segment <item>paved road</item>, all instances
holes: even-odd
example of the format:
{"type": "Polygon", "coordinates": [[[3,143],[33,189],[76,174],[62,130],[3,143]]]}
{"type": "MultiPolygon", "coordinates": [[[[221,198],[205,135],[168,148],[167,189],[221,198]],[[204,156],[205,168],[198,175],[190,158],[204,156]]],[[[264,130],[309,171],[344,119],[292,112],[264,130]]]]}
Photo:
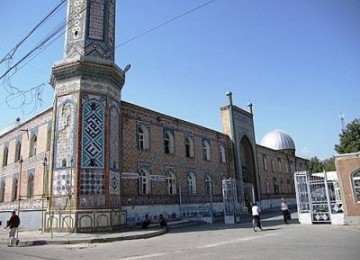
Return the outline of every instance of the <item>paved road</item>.
{"type": "Polygon", "coordinates": [[[104,243],[69,245],[50,245],[31,247],[20,247],[14,248],[0,247],[0,259],[15,259],[19,260],[26,259],[104,259],[124,259],[128,260],[147,259],[167,260],[194,259],[204,260],[213,259],[270,259],[274,260],[283,259],[337,259],[360,260],[360,227],[354,227],[323,225],[299,225],[295,219],[291,225],[282,224],[281,217],[273,214],[263,221],[264,231],[255,233],[248,222],[234,225],[226,225],[219,223],[171,230],[167,234],[147,239],[123,241],[104,243]]]}

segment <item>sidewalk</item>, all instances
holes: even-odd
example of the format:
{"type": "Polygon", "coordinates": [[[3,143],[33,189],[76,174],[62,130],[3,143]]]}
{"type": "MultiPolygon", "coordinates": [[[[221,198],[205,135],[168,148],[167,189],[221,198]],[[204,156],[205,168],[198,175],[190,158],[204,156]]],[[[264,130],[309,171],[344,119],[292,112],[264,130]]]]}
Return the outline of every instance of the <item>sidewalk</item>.
{"type": "MultiPolygon", "coordinates": [[[[30,246],[50,244],[70,244],[93,243],[101,243],[125,240],[144,239],[165,234],[169,229],[183,227],[185,226],[198,225],[200,222],[184,221],[168,222],[168,228],[162,228],[157,226],[153,226],[146,229],[134,228],[132,229],[120,230],[112,232],[90,233],[76,233],[54,232],[52,234],[48,232],[43,233],[38,230],[25,230],[19,229],[18,237],[19,241],[18,246],[30,246]]],[[[2,229],[0,232],[0,245],[8,245],[8,230],[2,229]]]]}

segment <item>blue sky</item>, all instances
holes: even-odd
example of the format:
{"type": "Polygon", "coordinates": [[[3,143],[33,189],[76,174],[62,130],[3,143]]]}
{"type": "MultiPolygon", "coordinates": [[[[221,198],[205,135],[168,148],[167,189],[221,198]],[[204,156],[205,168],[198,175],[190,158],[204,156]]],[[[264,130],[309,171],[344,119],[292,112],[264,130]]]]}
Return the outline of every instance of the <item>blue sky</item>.
{"type": "MultiPolygon", "coordinates": [[[[117,0],[116,33],[116,63],[121,67],[131,64],[122,93],[123,100],[222,132],[219,108],[227,104],[226,91],[232,91],[234,104],[245,109],[249,101],[253,103],[256,140],[258,144],[266,133],[274,129],[280,129],[288,133],[294,139],[298,155],[309,158],[314,156],[325,159],[335,155],[334,145],[338,143],[341,126],[339,115],[343,112],[345,123],[349,123],[360,116],[360,1],[356,0],[246,0],[117,0]],[[144,35],[137,36],[208,2],[208,4],[144,35]]],[[[53,63],[62,59],[64,40],[63,35],[49,46],[22,64],[10,79],[12,86],[25,91],[44,83],[33,100],[29,94],[25,100],[9,95],[6,91],[7,83],[0,82],[0,110],[4,112],[0,118],[0,128],[4,128],[20,117],[23,121],[52,106],[54,91],[48,83],[53,63]]],[[[44,17],[61,1],[42,0],[2,0],[0,10],[0,60],[44,17]]],[[[66,7],[59,12],[35,32],[13,55],[13,65],[21,58],[64,19],[66,7]]],[[[4,61],[0,66],[1,75],[7,70],[4,61]]]]}

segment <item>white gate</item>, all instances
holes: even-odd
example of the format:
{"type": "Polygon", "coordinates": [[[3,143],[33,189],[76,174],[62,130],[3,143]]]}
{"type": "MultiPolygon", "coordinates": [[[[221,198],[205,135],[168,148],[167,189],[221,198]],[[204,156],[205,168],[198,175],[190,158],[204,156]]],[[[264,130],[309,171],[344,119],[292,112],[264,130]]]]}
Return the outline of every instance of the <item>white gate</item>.
{"type": "Polygon", "coordinates": [[[296,172],[294,175],[296,191],[297,204],[300,222],[309,223],[334,223],[338,224],[343,216],[338,216],[338,214],[342,214],[342,205],[339,186],[336,177],[336,172],[333,177],[328,179],[326,172],[322,173],[311,174],[307,172],[296,172]]]}

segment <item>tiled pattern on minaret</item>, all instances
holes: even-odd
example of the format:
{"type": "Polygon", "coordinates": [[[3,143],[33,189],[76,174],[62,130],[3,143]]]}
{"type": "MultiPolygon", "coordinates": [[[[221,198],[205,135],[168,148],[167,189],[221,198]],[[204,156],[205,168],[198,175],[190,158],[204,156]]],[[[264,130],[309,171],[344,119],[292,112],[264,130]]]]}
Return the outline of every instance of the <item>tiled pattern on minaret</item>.
{"type": "Polygon", "coordinates": [[[108,145],[110,149],[109,160],[110,166],[109,189],[109,194],[111,195],[113,194],[120,195],[120,166],[119,162],[120,154],[120,140],[119,135],[120,137],[119,117],[118,104],[114,101],[110,108],[110,120],[109,137],[109,141],[108,145]]]}
{"type": "Polygon", "coordinates": [[[114,0],[93,0],[89,1],[81,0],[71,1],[69,5],[70,16],[68,22],[66,56],[68,58],[77,58],[83,56],[85,56],[109,60],[114,60],[114,23],[115,25],[114,16],[114,0]],[[89,26],[85,26],[87,22],[89,26]]]}
{"type": "Polygon", "coordinates": [[[53,162],[54,166],[53,181],[52,185],[53,189],[53,196],[64,196],[68,195],[72,192],[73,182],[71,176],[75,163],[76,158],[74,155],[75,146],[76,120],[76,111],[77,103],[76,105],[77,95],[75,94],[60,96],[57,100],[55,134],[54,151],[53,162]]]}
{"type": "Polygon", "coordinates": [[[82,155],[81,165],[82,167],[97,168],[104,168],[104,133],[105,101],[106,101],[104,96],[98,96],[87,94],[83,94],[82,103],[83,103],[82,126],[82,150],[81,157],[82,155]]]}

